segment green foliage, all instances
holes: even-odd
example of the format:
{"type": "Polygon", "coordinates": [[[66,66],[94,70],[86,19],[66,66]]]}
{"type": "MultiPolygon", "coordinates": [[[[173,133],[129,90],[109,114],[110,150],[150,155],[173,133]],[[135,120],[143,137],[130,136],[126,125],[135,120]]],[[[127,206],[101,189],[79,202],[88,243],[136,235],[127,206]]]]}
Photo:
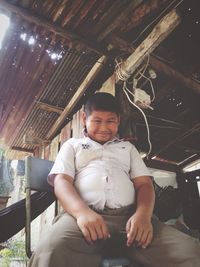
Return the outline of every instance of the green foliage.
{"type": "Polygon", "coordinates": [[[4,248],[4,249],[0,251],[0,256],[1,256],[5,258],[12,257],[12,253],[13,254],[11,250],[7,248],[4,248]]]}
{"type": "Polygon", "coordinates": [[[6,248],[0,251],[0,257],[2,257],[2,263],[1,261],[2,267],[9,267],[11,256],[12,258],[12,251],[10,249],[6,248]]]}
{"type": "Polygon", "coordinates": [[[25,251],[25,246],[24,241],[20,240],[13,240],[15,241],[11,241],[7,248],[4,248],[4,249],[0,251],[0,258],[2,258],[2,267],[9,267],[10,263],[11,262],[13,258],[19,258],[21,261],[26,262],[27,258],[25,251]]]}

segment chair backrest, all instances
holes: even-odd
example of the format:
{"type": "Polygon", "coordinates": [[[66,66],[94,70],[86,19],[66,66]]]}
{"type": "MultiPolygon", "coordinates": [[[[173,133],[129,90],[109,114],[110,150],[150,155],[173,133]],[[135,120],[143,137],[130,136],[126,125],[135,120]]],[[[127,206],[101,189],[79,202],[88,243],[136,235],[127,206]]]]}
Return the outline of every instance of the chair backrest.
{"type": "Polygon", "coordinates": [[[30,156],[27,156],[25,160],[25,170],[26,184],[26,188],[29,188],[33,190],[40,191],[51,192],[53,191],[53,187],[48,184],[47,180],[47,176],[50,171],[52,167],[54,162],[52,161],[42,159],[30,156]]]}
{"type": "MultiPolygon", "coordinates": [[[[48,184],[47,179],[48,174],[53,166],[53,162],[48,160],[44,160],[36,157],[29,156],[25,158],[25,164],[26,194],[26,222],[25,233],[26,253],[28,257],[30,257],[32,253],[31,246],[31,190],[47,192],[53,192],[53,187],[48,184]]],[[[55,206],[55,214],[57,214],[57,203],[55,206]]]]}

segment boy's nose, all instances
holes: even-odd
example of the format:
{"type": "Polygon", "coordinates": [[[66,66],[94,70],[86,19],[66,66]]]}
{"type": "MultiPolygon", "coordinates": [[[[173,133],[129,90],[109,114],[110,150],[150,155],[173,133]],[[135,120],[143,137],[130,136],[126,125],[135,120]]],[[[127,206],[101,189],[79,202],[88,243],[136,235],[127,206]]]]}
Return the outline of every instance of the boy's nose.
{"type": "Polygon", "coordinates": [[[104,130],[108,128],[106,123],[101,123],[100,125],[100,129],[103,130],[104,130]]]}

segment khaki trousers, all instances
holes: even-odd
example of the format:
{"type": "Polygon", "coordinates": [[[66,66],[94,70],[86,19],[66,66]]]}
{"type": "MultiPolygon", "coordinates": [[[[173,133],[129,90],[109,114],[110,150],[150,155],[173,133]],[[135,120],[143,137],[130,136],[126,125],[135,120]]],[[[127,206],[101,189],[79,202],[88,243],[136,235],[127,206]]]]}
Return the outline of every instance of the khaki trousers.
{"type": "Polygon", "coordinates": [[[111,234],[111,238],[105,241],[99,240],[92,245],[87,243],[84,239],[81,232],[78,227],[74,218],[68,214],[64,213],[58,216],[50,231],[39,243],[39,245],[29,261],[28,267],[98,267],[103,256],[124,255],[128,257],[133,262],[146,267],[200,267],[200,242],[197,240],[177,230],[160,222],[156,217],[153,217],[152,221],[154,229],[154,237],[150,246],[145,249],[134,246],[130,247],[131,248],[126,247],[126,241],[125,226],[128,219],[133,213],[134,211],[132,206],[116,209],[106,209],[100,213],[103,217],[107,224],[111,234]]]}

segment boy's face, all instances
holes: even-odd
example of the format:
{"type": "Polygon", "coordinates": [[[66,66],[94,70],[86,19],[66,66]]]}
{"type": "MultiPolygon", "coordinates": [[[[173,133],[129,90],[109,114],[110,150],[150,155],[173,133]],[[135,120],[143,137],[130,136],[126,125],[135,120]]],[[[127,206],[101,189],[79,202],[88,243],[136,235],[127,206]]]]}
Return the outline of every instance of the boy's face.
{"type": "Polygon", "coordinates": [[[112,139],[116,134],[118,130],[120,119],[118,115],[116,113],[108,111],[101,111],[95,110],[87,117],[84,111],[83,114],[83,122],[87,129],[88,136],[95,141],[99,143],[103,144],[112,139]]]}

